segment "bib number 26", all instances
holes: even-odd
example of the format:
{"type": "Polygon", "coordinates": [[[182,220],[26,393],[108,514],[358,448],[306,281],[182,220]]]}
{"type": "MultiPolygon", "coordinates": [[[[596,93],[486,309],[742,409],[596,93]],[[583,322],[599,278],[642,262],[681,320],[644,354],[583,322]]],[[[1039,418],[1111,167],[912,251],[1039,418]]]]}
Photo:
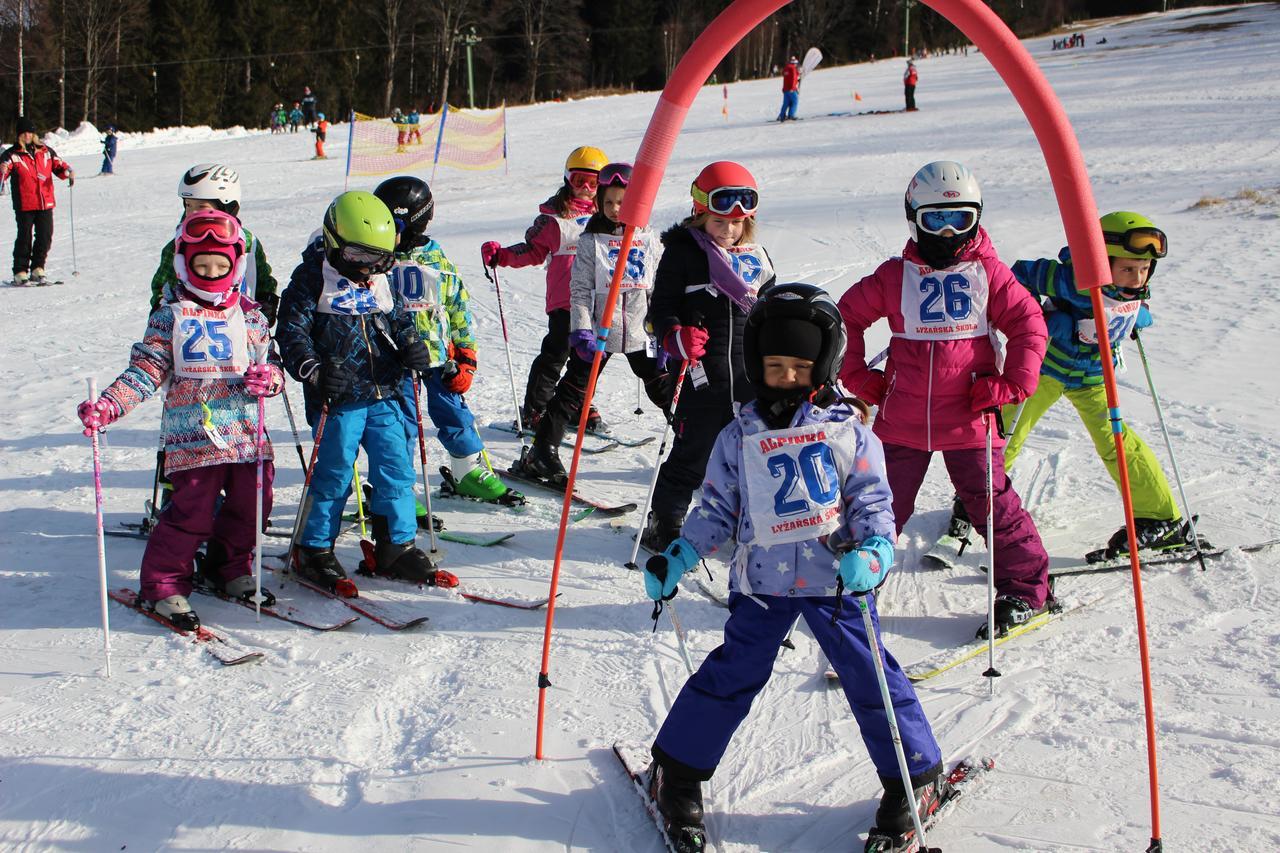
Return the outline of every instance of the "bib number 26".
{"type": "Polygon", "coordinates": [[[935,276],[927,276],[920,281],[920,291],[925,295],[920,304],[920,322],[925,323],[936,323],[949,321],[962,321],[968,318],[972,309],[972,301],[968,293],[971,284],[965,276],[958,274],[950,274],[941,279],[935,276]]]}

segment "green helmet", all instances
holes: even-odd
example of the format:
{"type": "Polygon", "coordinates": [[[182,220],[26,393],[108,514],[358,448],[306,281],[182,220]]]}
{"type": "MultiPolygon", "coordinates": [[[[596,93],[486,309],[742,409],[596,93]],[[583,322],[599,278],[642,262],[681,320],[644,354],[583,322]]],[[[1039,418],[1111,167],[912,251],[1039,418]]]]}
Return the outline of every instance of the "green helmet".
{"type": "Polygon", "coordinates": [[[371,193],[363,191],[347,191],[336,197],[326,211],[322,226],[327,258],[332,266],[345,276],[356,278],[364,278],[371,274],[387,272],[393,264],[396,241],[396,229],[391,212],[381,200],[371,193]]]}
{"type": "Polygon", "coordinates": [[[1149,218],[1137,213],[1126,211],[1115,211],[1100,217],[1100,225],[1103,232],[1106,253],[1111,257],[1151,260],[1147,281],[1154,273],[1157,260],[1167,255],[1167,237],[1149,218]]]}

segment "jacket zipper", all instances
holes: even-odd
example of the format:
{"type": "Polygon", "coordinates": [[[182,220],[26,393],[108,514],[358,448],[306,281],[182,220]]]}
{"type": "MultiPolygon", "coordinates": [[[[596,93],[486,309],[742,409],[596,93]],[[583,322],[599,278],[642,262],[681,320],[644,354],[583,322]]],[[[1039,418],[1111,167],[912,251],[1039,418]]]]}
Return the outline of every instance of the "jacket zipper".
{"type": "Polygon", "coordinates": [[[359,315],[361,334],[364,339],[369,357],[369,361],[376,399],[381,400],[382,398],[380,387],[373,375],[374,356],[369,338],[368,338],[364,315],[359,315]]]}
{"type": "Polygon", "coordinates": [[[926,409],[926,445],[928,450],[932,452],[932,425],[931,421],[932,405],[932,398],[933,362],[935,342],[929,341],[929,364],[927,388],[926,409]]]}

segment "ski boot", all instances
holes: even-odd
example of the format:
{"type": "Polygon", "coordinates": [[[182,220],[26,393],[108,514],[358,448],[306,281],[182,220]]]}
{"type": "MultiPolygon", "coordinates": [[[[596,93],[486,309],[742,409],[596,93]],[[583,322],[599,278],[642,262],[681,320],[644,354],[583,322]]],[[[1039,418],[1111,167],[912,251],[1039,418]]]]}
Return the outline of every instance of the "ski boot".
{"type": "Polygon", "coordinates": [[[960,541],[957,556],[962,556],[965,549],[970,543],[970,535],[972,531],[972,524],[963,503],[957,494],[953,499],[952,515],[949,521],[946,535],[960,541]]]}
{"type": "Polygon", "coordinates": [[[392,543],[388,520],[386,516],[374,515],[371,519],[376,546],[373,550],[373,565],[369,567],[367,558],[361,565],[366,571],[370,569],[377,575],[430,586],[449,588],[458,586],[459,582],[456,576],[439,568],[433,560],[412,541],[400,544],[392,543]]]}
{"type": "Polygon", "coordinates": [[[567,481],[567,473],[555,448],[543,447],[536,442],[523,452],[521,458],[511,468],[518,475],[538,480],[554,486],[563,486],[567,481]]]}
{"type": "MultiPolygon", "coordinates": [[[[1191,523],[1177,520],[1166,520],[1143,518],[1134,518],[1137,543],[1140,551],[1175,551],[1194,548],[1191,536],[1191,523]]],[[[1107,553],[1115,557],[1123,557],[1129,554],[1127,527],[1122,527],[1108,540],[1107,553]]],[[[1203,537],[1199,537],[1200,548],[1212,548],[1211,544],[1203,537]]],[[[1198,522],[1198,515],[1193,518],[1198,522]]]]}
{"type": "Polygon", "coordinates": [[[484,465],[480,465],[468,471],[460,480],[449,466],[442,466],[440,470],[442,477],[441,494],[447,496],[460,497],[484,503],[490,503],[513,507],[525,504],[526,498],[522,493],[511,488],[484,465]]]}
{"type": "MultiPolygon", "coordinates": [[[[196,553],[196,569],[193,581],[196,586],[217,594],[222,594],[254,605],[255,582],[252,574],[238,576],[230,581],[224,582],[222,576],[222,568],[227,562],[225,548],[218,542],[211,540],[204,554],[196,553]]],[[[274,594],[264,587],[260,589],[262,598],[261,604],[264,608],[272,606],[277,602],[274,594]]]]}
{"type": "Polygon", "coordinates": [[[325,548],[314,548],[298,545],[294,568],[298,575],[327,591],[342,594],[341,589],[353,587],[344,569],[335,556],[332,546],[325,548]]]}
{"type": "Polygon", "coordinates": [[[680,536],[683,523],[683,516],[675,516],[667,517],[651,510],[645,528],[641,534],[640,544],[643,548],[655,554],[661,554],[674,540],[680,536]]]}
{"type": "MultiPolygon", "coordinates": [[[[1001,639],[1012,629],[1029,621],[1033,618],[1047,612],[1054,613],[1062,608],[1051,594],[1040,609],[1034,609],[1024,600],[1012,595],[1001,595],[996,598],[994,609],[994,618],[996,637],[1001,639]]],[[[988,640],[988,624],[984,621],[975,634],[976,640],[988,640]]]]}
{"type": "Polygon", "coordinates": [[[611,430],[608,424],[604,421],[593,403],[589,410],[586,427],[586,432],[601,438],[612,438],[611,430]]]}
{"type": "Polygon", "coordinates": [[[14,273],[13,285],[21,287],[31,285],[30,274],[24,271],[14,273]]]}
{"type": "Polygon", "coordinates": [[[30,284],[35,285],[45,285],[48,281],[44,268],[40,267],[36,267],[31,270],[30,284]]]}
{"type": "Polygon", "coordinates": [[[702,853],[706,846],[705,829],[703,823],[704,814],[701,789],[701,783],[698,779],[685,777],[661,765],[655,759],[648,772],[648,793],[658,808],[669,845],[678,853],[702,853]]]}
{"type": "MultiPolygon", "coordinates": [[[[909,844],[915,834],[914,825],[903,783],[900,778],[882,778],[885,789],[875,816],[875,824],[868,832],[866,851],[891,851],[901,849],[910,849],[909,844]]],[[[913,789],[921,825],[927,825],[930,818],[942,803],[942,781],[935,779],[913,789]]]]}
{"type": "Polygon", "coordinates": [[[164,618],[174,625],[178,630],[189,632],[198,631],[201,625],[198,615],[191,607],[187,598],[181,595],[172,595],[158,601],[149,603],[150,608],[158,615],[164,618]]]}

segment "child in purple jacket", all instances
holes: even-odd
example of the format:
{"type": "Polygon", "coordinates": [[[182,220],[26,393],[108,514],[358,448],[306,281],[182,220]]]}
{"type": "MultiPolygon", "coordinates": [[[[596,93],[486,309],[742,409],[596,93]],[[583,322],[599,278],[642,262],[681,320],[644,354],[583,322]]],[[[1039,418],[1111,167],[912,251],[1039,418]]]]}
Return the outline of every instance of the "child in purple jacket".
{"type": "MultiPolygon", "coordinates": [[[[757,395],[719,434],[708,466],[700,506],[687,517],[681,536],[645,566],[646,592],[657,602],[673,597],[680,576],[731,539],[736,543],[731,562],[729,614],[722,643],[683,687],[653,744],[648,784],[677,850],[703,836],[700,782],[711,779],[736,730],[770,677],[779,646],[796,618],[802,615],[839,677],[885,791],[876,815],[876,831],[898,837],[911,826],[911,817],[859,607],[845,594],[866,594],[882,584],[893,562],[894,522],[881,445],[835,384],[845,346],[844,326],[834,301],[817,286],[792,283],[766,288],[748,316],[743,338],[746,373],[757,395]]],[[[936,809],[941,753],[922,708],[905,674],[886,650],[884,667],[921,814],[936,809]]],[[[873,600],[868,608],[878,624],[873,600]]]]}

